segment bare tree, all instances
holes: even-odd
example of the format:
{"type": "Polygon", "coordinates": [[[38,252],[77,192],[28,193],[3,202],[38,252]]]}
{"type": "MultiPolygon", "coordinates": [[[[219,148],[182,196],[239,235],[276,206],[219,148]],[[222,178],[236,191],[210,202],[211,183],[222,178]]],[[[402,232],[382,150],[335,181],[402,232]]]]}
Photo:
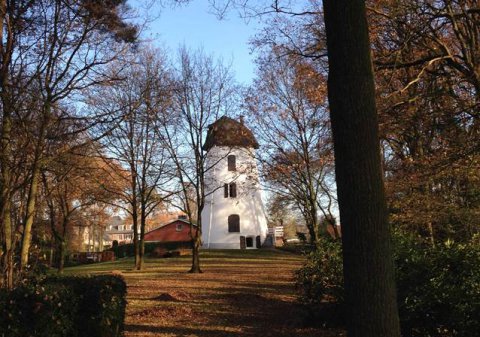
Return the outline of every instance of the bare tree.
{"type": "Polygon", "coordinates": [[[22,91],[16,82],[22,76],[11,76],[18,75],[20,68],[15,61],[18,52],[22,34],[31,32],[32,23],[30,19],[32,15],[31,9],[34,1],[18,1],[0,0],[0,95],[2,114],[0,160],[1,175],[0,186],[0,204],[2,255],[2,271],[4,276],[2,284],[9,288],[13,287],[15,241],[13,235],[15,228],[11,215],[13,193],[12,160],[12,136],[13,120],[18,100],[18,92],[22,91]]]}
{"type": "MultiPolygon", "coordinates": [[[[104,147],[103,152],[106,156],[115,161],[120,169],[111,171],[116,179],[124,180],[125,189],[111,192],[116,193],[119,201],[116,206],[120,207],[130,215],[133,223],[135,254],[135,269],[142,270],[144,258],[144,236],[147,218],[159,204],[165,201],[172,193],[167,183],[171,178],[171,164],[168,152],[162,141],[162,137],[158,132],[160,117],[172,105],[172,81],[165,57],[160,50],[145,48],[133,57],[130,66],[120,74],[125,79],[113,85],[106,86],[97,92],[91,101],[92,107],[101,110],[100,114],[108,113],[118,114],[120,120],[110,132],[101,141],[104,147]]],[[[100,133],[106,132],[101,128],[100,133]]]]}
{"type": "MultiPolygon", "coordinates": [[[[55,127],[57,116],[54,118],[53,110],[61,111],[60,101],[73,101],[77,95],[87,88],[112,80],[104,70],[107,65],[120,57],[125,46],[123,42],[133,42],[136,37],[136,29],[125,22],[122,16],[127,9],[123,2],[97,1],[34,1],[31,10],[36,25],[33,34],[22,36],[22,41],[26,47],[20,50],[18,58],[30,74],[28,82],[32,89],[39,93],[41,104],[37,113],[38,130],[34,135],[34,148],[30,166],[29,185],[23,228],[23,234],[21,252],[21,268],[24,269],[28,263],[28,255],[31,239],[31,231],[34,220],[40,174],[43,164],[44,151],[50,128],[55,127]]],[[[66,119],[86,118],[84,116],[67,114],[73,109],[67,109],[65,115],[59,118],[66,119]]]]}
{"type": "Polygon", "coordinates": [[[46,207],[46,214],[55,245],[58,272],[63,273],[65,257],[67,251],[68,239],[71,235],[76,220],[82,218],[81,212],[90,207],[97,206],[99,201],[108,201],[117,196],[105,190],[104,186],[109,186],[109,190],[115,190],[116,181],[108,179],[108,172],[104,166],[104,162],[95,156],[95,144],[89,144],[76,147],[72,138],[69,145],[68,140],[64,139],[62,143],[54,145],[60,153],[52,164],[42,170],[42,199],[46,207]]]}
{"type": "Polygon", "coordinates": [[[330,136],[330,128],[326,104],[326,90],[323,79],[311,63],[295,55],[281,57],[277,50],[273,50],[259,61],[259,75],[247,99],[249,111],[255,126],[255,132],[264,145],[260,158],[264,176],[271,190],[300,209],[310,234],[311,243],[316,245],[318,234],[326,234],[326,228],[321,228],[320,215],[331,217],[334,197],[333,155],[330,136]]]}
{"type": "Polygon", "coordinates": [[[187,214],[189,221],[197,226],[190,231],[192,239],[192,264],[190,272],[195,273],[201,273],[199,253],[202,237],[202,229],[201,214],[205,205],[206,189],[205,175],[214,165],[208,164],[207,159],[208,152],[203,148],[205,142],[208,126],[221,116],[228,114],[234,106],[235,87],[229,69],[219,61],[215,62],[211,57],[205,55],[202,51],[191,52],[182,47],[179,53],[179,60],[176,77],[175,99],[172,113],[164,116],[162,122],[163,126],[159,131],[163,136],[175,166],[182,203],[179,207],[187,214]],[[192,193],[197,207],[192,208],[192,193]]]}

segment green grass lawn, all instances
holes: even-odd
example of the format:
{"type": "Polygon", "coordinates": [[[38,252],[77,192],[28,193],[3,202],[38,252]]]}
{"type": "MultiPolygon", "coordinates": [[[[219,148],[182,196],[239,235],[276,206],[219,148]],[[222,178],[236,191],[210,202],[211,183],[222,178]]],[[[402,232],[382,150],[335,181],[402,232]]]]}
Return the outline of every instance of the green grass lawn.
{"type": "Polygon", "coordinates": [[[128,284],[126,327],[125,336],[163,336],[167,337],[182,336],[231,336],[332,336],[343,336],[343,331],[308,328],[302,327],[302,311],[296,302],[296,296],[294,286],[294,272],[302,265],[303,256],[277,250],[265,250],[202,250],[201,255],[202,274],[191,274],[187,272],[190,268],[191,256],[184,256],[173,258],[146,258],[144,271],[133,271],[133,258],[120,259],[114,262],[99,263],[66,268],[65,275],[77,275],[107,273],[121,273],[128,284]]]}
{"type": "MultiPolygon", "coordinates": [[[[271,250],[201,250],[201,260],[202,268],[219,267],[222,263],[235,264],[241,264],[250,262],[255,263],[277,263],[280,256],[286,263],[290,262],[297,263],[302,259],[298,256],[290,253],[277,250],[271,250]]],[[[108,273],[114,271],[119,271],[126,273],[139,272],[133,270],[134,265],[134,261],[133,257],[119,258],[113,262],[94,263],[65,268],[64,275],[80,275],[89,274],[108,273]]],[[[154,270],[158,270],[166,272],[171,271],[176,272],[183,267],[184,271],[188,271],[191,261],[190,255],[172,258],[151,258],[147,257],[145,260],[145,267],[142,272],[148,273],[154,270]]]]}

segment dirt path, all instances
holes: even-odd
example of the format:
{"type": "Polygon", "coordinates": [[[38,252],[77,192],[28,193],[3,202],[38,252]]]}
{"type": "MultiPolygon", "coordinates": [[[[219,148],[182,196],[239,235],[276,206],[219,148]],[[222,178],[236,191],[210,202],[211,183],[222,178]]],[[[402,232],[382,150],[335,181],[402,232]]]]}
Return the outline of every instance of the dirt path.
{"type": "Polygon", "coordinates": [[[300,309],[295,303],[293,280],[293,272],[301,265],[302,257],[288,253],[275,251],[263,251],[259,254],[252,251],[234,253],[217,251],[218,252],[205,252],[202,260],[204,274],[188,274],[189,257],[165,260],[160,264],[152,262],[147,264],[147,270],[141,273],[124,272],[128,285],[128,300],[125,337],[151,336],[227,337],[242,336],[303,336],[343,336],[339,331],[305,328],[301,328],[300,309]]]}

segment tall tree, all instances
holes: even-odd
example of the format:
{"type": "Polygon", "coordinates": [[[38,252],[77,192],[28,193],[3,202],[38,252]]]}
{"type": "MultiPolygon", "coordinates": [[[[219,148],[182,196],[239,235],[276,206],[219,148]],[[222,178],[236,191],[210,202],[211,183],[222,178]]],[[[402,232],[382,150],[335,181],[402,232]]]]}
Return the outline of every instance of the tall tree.
{"type": "Polygon", "coordinates": [[[12,74],[18,75],[19,70],[23,71],[23,67],[19,67],[14,60],[14,56],[18,54],[20,35],[31,32],[32,27],[31,12],[33,1],[18,1],[0,0],[0,102],[2,110],[2,115],[0,153],[0,167],[1,171],[0,182],[0,214],[2,234],[2,259],[1,264],[4,277],[3,284],[10,289],[13,285],[14,263],[13,257],[15,248],[13,234],[15,230],[11,215],[13,186],[12,179],[12,136],[13,120],[18,99],[18,92],[23,92],[17,85],[16,80],[22,76],[12,76],[12,74]]]}
{"type": "Polygon", "coordinates": [[[361,0],[326,0],[324,4],[324,9],[329,65],[328,88],[335,156],[335,165],[340,213],[342,224],[342,234],[344,265],[344,277],[348,316],[347,328],[349,336],[400,336],[400,332],[388,218],[384,191],[379,142],[374,80],[370,52],[370,45],[366,15],[365,2],[361,0]]]}
{"type": "Polygon", "coordinates": [[[449,238],[459,241],[470,240],[480,229],[478,215],[480,211],[479,158],[478,140],[480,135],[478,112],[479,101],[478,70],[478,58],[480,46],[475,42],[479,33],[480,12],[476,1],[422,1],[405,0],[397,2],[385,1],[371,2],[369,18],[372,29],[372,44],[374,48],[380,119],[387,174],[387,193],[394,223],[398,226],[426,237],[433,243],[449,238]]]}
{"type": "MultiPolygon", "coordinates": [[[[28,265],[28,255],[31,239],[31,232],[35,215],[39,181],[45,147],[50,128],[55,125],[53,110],[58,109],[60,102],[68,100],[72,101],[82,90],[112,80],[104,70],[108,64],[119,58],[125,48],[115,48],[123,45],[116,42],[133,42],[136,37],[136,28],[126,23],[122,17],[127,9],[124,0],[112,1],[89,1],[85,0],[63,1],[34,1],[31,11],[36,25],[33,34],[21,37],[25,45],[36,47],[22,49],[18,59],[27,64],[30,71],[32,88],[38,91],[41,103],[38,112],[38,131],[34,136],[34,148],[30,166],[29,185],[23,230],[20,266],[23,270],[28,265]]],[[[80,116],[63,116],[72,119],[80,116]]]]}
{"type": "Polygon", "coordinates": [[[97,91],[90,103],[93,109],[100,110],[99,114],[107,114],[118,115],[119,121],[111,132],[106,132],[110,126],[100,124],[100,133],[106,133],[101,142],[104,147],[104,153],[108,153],[109,158],[108,163],[113,159],[121,169],[113,172],[117,179],[124,180],[125,190],[110,191],[117,194],[117,198],[120,202],[115,205],[122,208],[132,217],[134,235],[135,257],[135,268],[140,271],[143,267],[144,257],[144,234],[148,216],[154,211],[156,207],[173,193],[166,182],[172,180],[171,163],[167,150],[164,145],[162,135],[157,132],[161,118],[172,105],[172,77],[164,55],[161,51],[144,47],[132,59],[131,64],[119,74],[124,78],[113,85],[108,85],[97,91]]]}
{"type": "Polygon", "coordinates": [[[118,189],[117,181],[110,179],[109,167],[105,165],[103,160],[98,158],[94,149],[94,144],[84,145],[78,148],[65,142],[56,150],[61,152],[52,164],[42,170],[42,197],[47,209],[46,213],[55,245],[56,264],[59,274],[63,272],[68,243],[68,239],[72,234],[75,220],[81,218],[81,212],[90,207],[97,206],[99,202],[109,201],[117,196],[107,191],[118,189]],[[105,184],[110,188],[104,188],[105,184]]]}
{"type": "Polygon", "coordinates": [[[318,234],[326,234],[326,228],[321,228],[320,216],[331,216],[334,194],[333,157],[330,130],[326,100],[326,87],[322,77],[311,63],[297,55],[282,56],[276,49],[259,60],[259,77],[255,82],[248,97],[248,111],[252,118],[256,136],[263,144],[263,150],[260,156],[264,177],[273,193],[280,194],[284,201],[288,200],[301,211],[309,232],[311,242],[316,245],[318,234]]]}
{"type": "Polygon", "coordinates": [[[190,223],[196,223],[197,229],[192,228],[191,233],[193,246],[192,251],[192,264],[190,272],[195,273],[201,273],[199,253],[202,237],[202,229],[201,214],[205,205],[206,189],[205,177],[207,172],[212,169],[213,165],[208,166],[207,157],[208,153],[203,147],[205,142],[208,126],[222,115],[227,115],[234,106],[235,87],[229,69],[223,65],[220,61],[216,62],[201,51],[193,53],[182,47],[179,54],[179,62],[176,71],[176,83],[173,113],[164,116],[162,123],[163,127],[158,131],[162,134],[175,166],[182,203],[178,205],[188,216],[190,223]],[[191,207],[193,198],[197,207],[191,207]]]}

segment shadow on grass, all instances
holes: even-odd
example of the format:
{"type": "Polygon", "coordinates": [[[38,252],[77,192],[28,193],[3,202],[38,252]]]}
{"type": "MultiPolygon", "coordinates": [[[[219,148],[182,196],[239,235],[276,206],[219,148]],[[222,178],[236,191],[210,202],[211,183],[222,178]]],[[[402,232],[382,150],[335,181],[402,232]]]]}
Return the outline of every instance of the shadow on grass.
{"type": "Polygon", "coordinates": [[[242,331],[236,332],[217,329],[199,330],[195,328],[183,327],[158,327],[150,325],[128,324],[125,327],[125,331],[135,334],[139,334],[150,333],[172,336],[187,336],[210,337],[229,337],[246,336],[242,331]]]}
{"type": "MultiPolygon", "coordinates": [[[[253,267],[260,264],[266,268],[270,267],[273,268],[277,265],[280,257],[283,264],[296,263],[302,258],[290,253],[277,250],[262,250],[201,250],[201,262],[205,272],[215,272],[218,268],[222,268],[226,266],[241,265],[245,268],[253,267]]],[[[134,261],[132,257],[122,258],[112,262],[106,262],[74,266],[65,268],[65,275],[86,274],[107,273],[113,270],[119,270],[125,273],[168,273],[173,271],[178,272],[188,271],[191,260],[191,256],[181,256],[181,257],[165,259],[166,258],[151,258],[147,257],[145,260],[145,269],[141,271],[133,271],[134,261]]]]}
{"type": "Polygon", "coordinates": [[[281,337],[300,336],[304,337],[335,336],[322,329],[305,328],[303,324],[304,313],[302,307],[295,302],[293,281],[294,271],[300,267],[303,257],[291,253],[272,250],[244,251],[213,251],[202,251],[202,262],[203,274],[191,274],[187,273],[191,257],[185,257],[166,259],[146,259],[146,269],[142,271],[132,271],[133,259],[125,259],[114,263],[93,265],[75,269],[80,273],[91,271],[108,273],[114,270],[121,270],[128,284],[128,298],[126,336],[132,337],[155,336],[190,336],[205,337],[270,336],[281,337]]]}

